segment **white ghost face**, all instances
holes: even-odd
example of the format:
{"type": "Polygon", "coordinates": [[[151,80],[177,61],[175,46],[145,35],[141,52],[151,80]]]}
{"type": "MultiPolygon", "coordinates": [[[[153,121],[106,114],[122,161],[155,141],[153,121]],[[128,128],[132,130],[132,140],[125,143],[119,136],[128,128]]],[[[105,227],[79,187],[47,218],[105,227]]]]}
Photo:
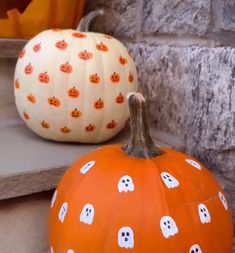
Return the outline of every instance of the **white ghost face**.
{"type": "Polygon", "coordinates": [[[189,164],[196,168],[196,169],[201,170],[202,168],[200,164],[195,161],[190,159],[186,159],[185,161],[189,164]]]}
{"type": "Polygon", "coordinates": [[[93,205],[89,204],[86,204],[83,208],[81,213],[80,216],[80,222],[82,222],[86,224],[91,225],[93,223],[94,215],[95,210],[94,209],[93,205]]]}
{"type": "Polygon", "coordinates": [[[75,253],[72,249],[68,249],[70,250],[67,250],[67,253],[75,253]]]}
{"type": "Polygon", "coordinates": [[[126,175],[122,177],[121,177],[118,183],[118,190],[119,192],[123,192],[134,191],[134,186],[133,181],[131,177],[127,175],[126,175]]]}
{"type": "Polygon", "coordinates": [[[167,172],[162,172],[161,175],[161,177],[167,188],[172,189],[170,188],[175,188],[179,186],[179,183],[177,179],[172,176],[172,175],[167,172]]]}
{"type": "Polygon", "coordinates": [[[95,165],[95,161],[90,161],[88,162],[82,166],[82,168],[80,170],[81,174],[85,174],[95,165]]]}
{"type": "Polygon", "coordinates": [[[224,195],[222,194],[224,193],[219,192],[218,195],[226,211],[227,209],[228,211],[228,204],[226,199],[224,195]]]}
{"type": "Polygon", "coordinates": [[[129,227],[123,227],[119,230],[118,235],[118,243],[119,247],[124,248],[133,248],[134,246],[134,235],[133,230],[129,227]]]}
{"type": "Polygon", "coordinates": [[[193,247],[192,245],[189,251],[189,253],[203,253],[199,245],[198,244],[194,244],[193,247]]]}
{"type": "Polygon", "coordinates": [[[62,223],[63,223],[68,209],[68,203],[66,202],[64,202],[61,207],[59,213],[59,219],[61,222],[62,223]]]}
{"type": "Polygon", "coordinates": [[[178,233],[178,228],[174,220],[169,216],[163,216],[160,221],[160,224],[161,230],[165,238],[170,238],[168,237],[173,236],[178,233]]]}
{"type": "Polygon", "coordinates": [[[204,204],[199,204],[198,207],[198,211],[200,219],[203,224],[210,223],[211,221],[210,213],[209,212],[207,208],[204,204]]]}
{"type": "Polygon", "coordinates": [[[55,202],[57,195],[57,191],[56,189],[52,197],[51,202],[51,208],[52,208],[55,202]]]}

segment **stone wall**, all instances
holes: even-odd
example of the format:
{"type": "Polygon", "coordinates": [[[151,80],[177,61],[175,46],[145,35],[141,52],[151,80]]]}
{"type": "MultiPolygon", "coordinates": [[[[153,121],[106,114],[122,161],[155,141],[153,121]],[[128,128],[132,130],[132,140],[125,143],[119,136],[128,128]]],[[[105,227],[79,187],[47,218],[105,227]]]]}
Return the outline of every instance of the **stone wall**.
{"type": "Polygon", "coordinates": [[[186,151],[201,161],[218,176],[229,196],[235,212],[235,48],[235,0],[229,0],[115,0],[111,1],[105,0],[87,1],[86,12],[102,7],[106,9],[105,15],[96,19],[91,26],[91,30],[110,34],[116,37],[126,44],[137,65],[140,85],[140,89],[147,98],[151,122],[159,130],[171,133],[184,139],[186,144],[186,151]]]}

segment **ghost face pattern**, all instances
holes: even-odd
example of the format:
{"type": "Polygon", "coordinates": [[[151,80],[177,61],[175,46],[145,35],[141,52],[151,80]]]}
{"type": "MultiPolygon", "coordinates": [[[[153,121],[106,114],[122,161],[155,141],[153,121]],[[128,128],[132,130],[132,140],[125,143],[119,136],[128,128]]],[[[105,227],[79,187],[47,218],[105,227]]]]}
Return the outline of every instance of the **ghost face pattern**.
{"type": "Polygon", "coordinates": [[[134,246],[134,235],[133,230],[129,227],[123,227],[119,230],[118,235],[118,243],[119,247],[128,249],[129,248],[133,248],[134,246]]]}
{"type": "Polygon", "coordinates": [[[52,208],[55,202],[57,196],[57,192],[56,189],[52,197],[51,202],[51,208],[52,208]]]}
{"type": "Polygon", "coordinates": [[[226,199],[224,195],[222,194],[224,193],[219,192],[218,195],[226,211],[227,209],[228,211],[228,204],[226,199]]]}
{"type": "Polygon", "coordinates": [[[189,164],[196,168],[196,169],[201,170],[202,169],[200,164],[196,162],[194,162],[196,161],[189,159],[184,160],[189,164]]]}
{"type": "Polygon", "coordinates": [[[178,228],[174,220],[169,216],[163,216],[160,221],[160,226],[162,233],[165,238],[170,238],[168,237],[173,236],[178,233],[178,228]]]}
{"type": "Polygon", "coordinates": [[[189,251],[189,253],[203,253],[199,245],[198,244],[194,244],[193,247],[192,245],[189,251]]]}
{"type": "Polygon", "coordinates": [[[209,212],[207,208],[204,204],[200,204],[198,205],[198,209],[199,217],[200,219],[203,224],[210,223],[211,221],[211,217],[209,212]]]}
{"type": "Polygon", "coordinates": [[[68,203],[66,202],[64,202],[61,207],[60,211],[59,212],[59,219],[61,222],[62,223],[63,223],[68,209],[68,203]]]}
{"type": "Polygon", "coordinates": [[[172,175],[167,172],[162,172],[161,175],[161,177],[163,181],[168,189],[175,188],[179,186],[179,183],[177,179],[172,176],[172,175]]]}
{"type": "Polygon", "coordinates": [[[91,225],[93,223],[94,215],[95,210],[94,209],[93,205],[89,204],[86,204],[83,208],[81,213],[80,216],[80,222],[82,222],[86,224],[91,225]]]}
{"type": "Polygon", "coordinates": [[[123,192],[134,191],[134,186],[133,181],[131,177],[127,175],[126,175],[122,177],[121,177],[118,183],[118,190],[119,192],[123,192]]]}
{"type": "Polygon", "coordinates": [[[75,253],[72,249],[68,249],[70,250],[67,250],[67,253],[75,253]]]}
{"type": "Polygon", "coordinates": [[[85,165],[84,164],[80,170],[81,174],[85,174],[95,165],[95,161],[91,161],[87,162],[85,165]]]}

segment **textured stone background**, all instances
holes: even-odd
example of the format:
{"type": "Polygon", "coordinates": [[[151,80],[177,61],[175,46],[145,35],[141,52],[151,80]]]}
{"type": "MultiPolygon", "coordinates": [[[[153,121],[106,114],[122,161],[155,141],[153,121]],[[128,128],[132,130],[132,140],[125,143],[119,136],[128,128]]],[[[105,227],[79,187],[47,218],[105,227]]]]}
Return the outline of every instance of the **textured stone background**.
{"type": "Polygon", "coordinates": [[[126,44],[137,65],[140,85],[141,90],[147,98],[151,122],[158,130],[170,133],[185,139],[186,152],[194,156],[204,163],[207,167],[213,171],[225,188],[235,213],[235,48],[235,0],[135,0],[115,0],[111,1],[105,0],[96,1],[87,1],[86,12],[96,9],[100,7],[107,9],[107,14],[96,19],[91,26],[91,30],[108,33],[118,38],[126,44]]]}

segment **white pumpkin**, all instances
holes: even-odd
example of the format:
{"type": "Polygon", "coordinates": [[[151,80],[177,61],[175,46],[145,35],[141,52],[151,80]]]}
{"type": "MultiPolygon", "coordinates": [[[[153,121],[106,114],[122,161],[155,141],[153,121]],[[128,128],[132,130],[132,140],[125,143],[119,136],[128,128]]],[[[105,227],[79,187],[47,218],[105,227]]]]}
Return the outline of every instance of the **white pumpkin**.
{"type": "MultiPolygon", "coordinates": [[[[98,143],[109,139],[118,133],[123,127],[129,116],[126,100],[126,93],[137,90],[137,75],[134,63],[123,44],[113,37],[104,34],[89,32],[82,32],[70,29],[66,30],[55,29],[42,32],[28,42],[20,54],[16,67],[14,80],[15,86],[15,99],[17,108],[19,113],[30,129],[42,137],[58,141],[65,141],[89,143],[98,143]]],[[[98,12],[89,15],[94,17],[98,12]]]]}

